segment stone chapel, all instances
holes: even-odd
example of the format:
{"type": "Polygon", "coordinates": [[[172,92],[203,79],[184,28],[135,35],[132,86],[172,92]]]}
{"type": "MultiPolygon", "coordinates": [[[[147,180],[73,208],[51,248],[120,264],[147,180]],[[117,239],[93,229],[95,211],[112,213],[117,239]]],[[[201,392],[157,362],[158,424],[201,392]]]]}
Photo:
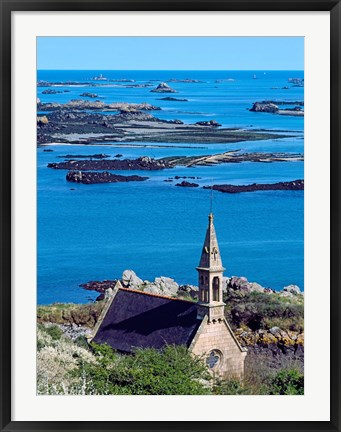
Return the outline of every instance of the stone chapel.
{"type": "Polygon", "coordinates": [[[244,373],[244,363],[247,352],[245,348],[241,347],[224,315],[223,288],[223,266],[213,221],[213,215],[211,212],[199,264],[197,268],[198,274],[199,298],[197,303],[190,301],[124,288],[119,281],[110,295],[92,335],[90,339],[97,343],[106,343],[114,349],[123,353],[132,353],[135,348],[152,348],[161,349],[168,344],[186,345],[191,353],[204,357],[207,366],[214,376],[224,378],[233,377],[242,378],[244,373]]]}

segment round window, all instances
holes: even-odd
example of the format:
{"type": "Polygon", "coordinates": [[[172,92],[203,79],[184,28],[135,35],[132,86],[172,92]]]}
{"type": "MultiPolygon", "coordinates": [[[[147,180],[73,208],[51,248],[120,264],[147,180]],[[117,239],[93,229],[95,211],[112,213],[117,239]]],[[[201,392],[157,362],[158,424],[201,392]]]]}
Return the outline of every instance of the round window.
{"type": "Polygon", "coordinates": [[[209,354],[207,358],[206,357],[206,362],[209,368],[211,369],[215,368],[220,364],[221,360],[221,352],[217,350],[212,350],[209,354]]]}

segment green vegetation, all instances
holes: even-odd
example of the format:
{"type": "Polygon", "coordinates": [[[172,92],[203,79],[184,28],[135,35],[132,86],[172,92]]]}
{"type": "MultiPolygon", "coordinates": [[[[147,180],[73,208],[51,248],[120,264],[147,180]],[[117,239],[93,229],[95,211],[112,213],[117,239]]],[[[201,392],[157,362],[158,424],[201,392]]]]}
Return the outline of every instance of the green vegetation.
{"type": "Polygon", "coordinates": [[[99,302],[84,304],[71,304],[56,303],[51,305],[37,306],[37,319],[38,323],[72,324],[80,325],[92,328],[96,323],[105,303],[101,301],[99,302]]]}
{"type": "Polygon", "coordinates": [[[280,369],[275,369],[260,357],[254,356],[248,361],[244,380],[216,380],[211,377],[202,359],[191,355],[184,346],[168,346],[162,351],[151,349],[137,349],[134,355],[123,355],[114,351],[107,345],[88,344],[82,335],[74,341],[64,335],[56,325],[38,325],[37,354],[37,386],[39,394],[98,395],[258,395],[303,395],[304,378],[299,365],[292,362],[287,364],[283,362],[280,369]]]}
{"type": "Polygon", "coordinates": [[[271,382],[271,386],[269,394],[272,395],[304,395],[304,377],[302,373],[296,369],[290,369],[288,370],[283,370],[277,373],[271,382]]]}
{"type": "Polygon", "coordinates": [[[242,382],[235,380],[218,381],[213,387],[213,394],[220,395],[304,395],[304,377],[302,372],[295,368],[293,369],[284,369],[277,372],[273,372],[263,377],[263,382],[259,378],[256,383],[255,381],[246,379],[242,382]]]}
{"type": "Polygon", "coordinates": [[[37,385],[39,394],[83,394],[92,395],[96,394],[107,395],[111,394],[124,395],[199,395],[210,394],[210,376],[204,363],[200,358],[191,356],[186,348],[181,346],[168,346],[160,352],[154,349],[137,349],[134,355],[122,355],[112,350],[109,346],[93,344],[84,348],[84,338],[79,338],[74,342],[63,334],[57,339],[56,326],[50,326],[38,325],[37,354],[37,385]]]}
{"type": "Polygon", "coordinates": [[[234,328],[242,328],[254,331],[261,329],[267,330],[273,327],[277,326],[284,330],[303,332],[304,326],[304,297],[301,295],[290,297],[284,297],[275,293],[270,294],[266,293],[251,292],[243,295],[239,292],[235,294],[229,294],[225,296],[226,308],[226,316],[228,320],[234,328]]]}
{"type": "Polygon", "coordinates": [[[54,341],[59,340],[60,340],[63,334],[63,331],[56,325],[50,325],[45,327],[41,325],[39,325],[39,329],[40,329],[46,332],[54,341]]]}
{"type": "Polygon", "coordinates": [[[303,295],[285,296],[275,293],[242,292],[230,290],[225,296],[226,308],[226,316],[242,345],[250,347],[245,366],[245,376],[243,382],[237,380],[217,381],[210,376],[203,361],[189,354],[185,347],[168,346],[162,351],[151,349],[137,349],[134,356],[122,355],[103,345],[88,345],[86,338],[81,335],[72,340],[62,332],[60,325],[74,325],[78,329],[93,328],[104,306],[104,301],[88,304],[55,304],[48,306],[38,306],[37,315],[38,322],[37,333],[37,386],[39,394],[79,394],[158,395],[165,394],[192,395],[196,394],[235,395],[302,395],[304,390],[303,364],[299,356],[286,355],[282,353],[283,346],[296,353],[296,348],[304,343],[303,325],[304,307],[304,299],[303,295]]]}
{"type": "Polygon", "coordinates": [[[204,363],[201,359],[191,356],[186,348],[181,346],[168,346],[161,351],[153,349],[137,349],[134,355],[121,355],[113,351],[109,346],[92,344],[93,353],[96,359],[96,363],[83,363],[76,373],[86,378],[87,383],[90,383],[90,389],[94,389],[99,394],[158,395],[201,395],[210,393],[207,384],[210,378],[204,363]]]}

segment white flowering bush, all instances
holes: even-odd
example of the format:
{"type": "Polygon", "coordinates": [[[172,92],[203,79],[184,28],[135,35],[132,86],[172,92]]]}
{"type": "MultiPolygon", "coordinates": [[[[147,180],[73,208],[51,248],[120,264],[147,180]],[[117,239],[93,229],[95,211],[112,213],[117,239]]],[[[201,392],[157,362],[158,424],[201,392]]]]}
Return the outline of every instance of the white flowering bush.
{"type": "MultiPolygon", "coordinates": [[[[87,394],[91,394],[91,384],[84,382],[85,378],[81,376],[72,373],[84,363],[92,364],[97,362],[94,355],[88,350],[75,344],[72,340],[61,334],[59,339],[50,335],[51,326],[39,326],[37,333],[37,394],[85,394],[85,388],[89,389],[87,394]]],[[[53,327],[53,334],[59,334],[53,327]]]]}

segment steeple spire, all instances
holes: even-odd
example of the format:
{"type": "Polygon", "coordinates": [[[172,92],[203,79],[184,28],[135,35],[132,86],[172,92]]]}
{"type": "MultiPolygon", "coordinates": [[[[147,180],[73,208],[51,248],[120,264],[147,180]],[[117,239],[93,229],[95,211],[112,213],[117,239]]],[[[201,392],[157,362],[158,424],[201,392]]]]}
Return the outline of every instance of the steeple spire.
{"type": "Polygon", "coordinates": [[[217,238],[213,222],[214,218],[213,214],[211,212],[208,217],[209,221],[208,227],[207,229],[201,256],[200,261],[198,268],[204,269],[219,270],[224,271],[220,254],[217,238]]]}
{"type": "Polygon", "coordinates": [[[199,264],[197,268],[199,275],[199,292],[198,317],[202,318],[204,315],[208,315],[209,322],[216,322],[221,321],[224,317],[224,308],[222,288],[222,280],[224,269],[222,262],[216,234],[213,222],[214,217],[211,212],[208,217],[209,221],[199,264]]]}

